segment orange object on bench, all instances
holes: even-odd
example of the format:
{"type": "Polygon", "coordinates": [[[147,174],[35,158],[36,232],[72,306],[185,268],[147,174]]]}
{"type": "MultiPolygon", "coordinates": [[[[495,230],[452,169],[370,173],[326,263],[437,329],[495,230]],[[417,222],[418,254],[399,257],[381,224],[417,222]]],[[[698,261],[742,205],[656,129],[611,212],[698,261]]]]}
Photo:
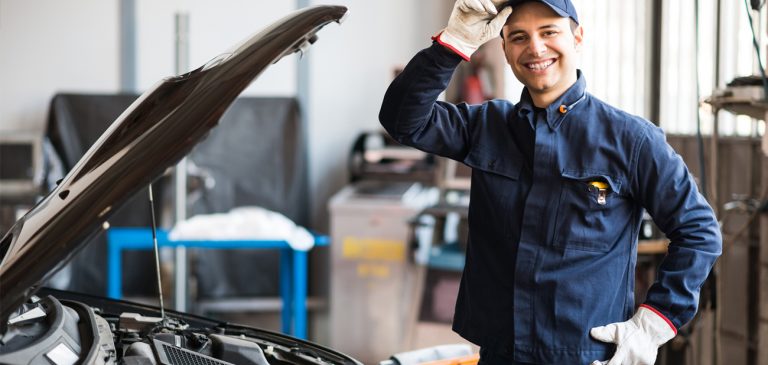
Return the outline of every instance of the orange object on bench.
{"type": "Polygon", "coordinates": [[[480,357],[478,352],[478,354],[476,354],[450,359],[439,360],[422,363],[421,365],[477,365],[480,357]]]}

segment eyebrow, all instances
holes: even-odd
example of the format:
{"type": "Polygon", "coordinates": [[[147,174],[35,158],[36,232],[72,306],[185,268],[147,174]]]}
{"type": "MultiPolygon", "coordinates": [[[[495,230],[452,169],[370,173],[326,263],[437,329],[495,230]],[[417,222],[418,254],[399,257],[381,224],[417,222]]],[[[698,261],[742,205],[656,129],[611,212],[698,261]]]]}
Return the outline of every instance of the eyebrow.
{"type": "MultiPolygon", "coordinates": [[[[542,30],[551,28],[560,29],[560,27],[555,24],[549,24],[541,26],[536,30],[542,30]]],[[[526,32],[520,29],[515,29],[507,33],[507,37],[521,33],[525,33],[526,32]]]]}

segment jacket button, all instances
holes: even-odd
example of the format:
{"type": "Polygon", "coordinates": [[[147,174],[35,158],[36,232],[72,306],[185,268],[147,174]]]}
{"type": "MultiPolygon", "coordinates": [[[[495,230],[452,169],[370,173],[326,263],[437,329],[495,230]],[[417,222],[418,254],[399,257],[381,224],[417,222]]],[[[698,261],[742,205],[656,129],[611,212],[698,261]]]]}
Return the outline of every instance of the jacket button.
{"type": "Polygon", "coordinates": [[[495,166],[495,164],[496,160],[493,160],[489,162],[488,167],[489,168],[494,168],[495,166]]]}

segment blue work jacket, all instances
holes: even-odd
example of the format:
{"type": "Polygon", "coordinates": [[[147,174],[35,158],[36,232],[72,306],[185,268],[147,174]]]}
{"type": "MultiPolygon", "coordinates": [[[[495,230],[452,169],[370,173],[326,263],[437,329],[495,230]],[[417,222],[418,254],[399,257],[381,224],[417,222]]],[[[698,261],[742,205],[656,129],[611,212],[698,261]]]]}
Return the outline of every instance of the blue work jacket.
{"type": "Polygon", "coordinates": [[[400,143],[466,163],[472,170],[469,215],[469,238],[466,259],[454,316],[453,329],[468,340],[520,362],[550,364],[583,364],[610,358],[615,346],[594,340],[589,335],[590,328],[627,320],[634,314],[634,277],[639,229],[644,207],[671,242],[666,256],[659,266],[657,279],[648,292],[645,304],[658,310],[676,329],[691,320],[697,310],[700,289],[721,250],[721,234],[713,211],[699,191],[683,160],[666,142],[662,130],[646,120],[614,108],[586,92],[585,78],[579,73],[577,82],[543,112],[535,113],[530,96],[525,89],[517,106],[505,100],[491,100],[480,105],[454,104],[437,101],[438,95],[444,90],[461,58],[436,43],[417,54],[388,88],[379,116],[383,127],[400,143]],[[533,143],[532,164],[526,163],[525,144],[533,143]],[[519,141],[526,127],[535,140],[519,141]]]}

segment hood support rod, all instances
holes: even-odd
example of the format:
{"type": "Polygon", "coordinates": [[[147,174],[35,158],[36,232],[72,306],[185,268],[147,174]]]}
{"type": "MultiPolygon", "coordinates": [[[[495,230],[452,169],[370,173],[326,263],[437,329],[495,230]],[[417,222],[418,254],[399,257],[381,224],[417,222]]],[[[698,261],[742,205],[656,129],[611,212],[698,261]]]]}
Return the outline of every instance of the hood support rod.
{"type": "Polygon", "coordinates": [[[163,294],[161,278],[160,263],[158,243],[157,239],[156,230],[156,221],[154,207],[154,203],[152,186],[151,182],[148,186],[150,208],[151,214],[151,227],[155,262],[158,291],[159,299],[159,304],[161,313],[162,323],[163,327],[166,323],[166,318],[164,308],[163,294]]]}

